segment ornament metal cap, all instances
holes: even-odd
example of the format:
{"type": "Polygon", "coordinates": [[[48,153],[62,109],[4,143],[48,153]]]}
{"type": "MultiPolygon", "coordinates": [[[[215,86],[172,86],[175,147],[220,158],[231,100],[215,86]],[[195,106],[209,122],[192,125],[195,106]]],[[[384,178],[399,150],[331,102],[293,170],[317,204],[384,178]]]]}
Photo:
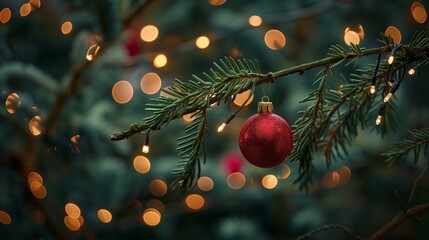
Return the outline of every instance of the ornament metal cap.
{"type": "Polygon", "coordinates": [[[269,98],[267,96],[263,96],[265,97],[262,97],[261,102],[258,103],[258,107],[257,111],[258,113],[263,112],[265,113],[266,112],[272,113],[273,111],[273,106],[272,102],[269,102],[269,98]]]}

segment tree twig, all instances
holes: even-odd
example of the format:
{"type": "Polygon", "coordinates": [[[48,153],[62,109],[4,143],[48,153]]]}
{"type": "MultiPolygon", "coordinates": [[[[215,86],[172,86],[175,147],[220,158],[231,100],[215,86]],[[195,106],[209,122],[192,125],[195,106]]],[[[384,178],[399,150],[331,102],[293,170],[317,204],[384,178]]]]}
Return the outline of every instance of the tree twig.
{"type": "Polygon", "coordinates": [[[354,231],[347,227],[343,225],[339,224],[327,224],[311,231],[297,238],[297,240],[303,240],[308,239],[312,236],[318,233],[323,231],[327,231],[331,229],[338,229],[342,230],[347,233],[354,239],[360,239],[360,240],[365,239],[357,235],[354,231]]]}
{"type": "Polygon", "coordinates": [[[419,183],[422,178],[427,172],[429,169],[429,165],[426,165],[426,166],[420,174],[416,179],[414,182],[412,190],[411,190],[407,205],[407,207],[408,209],[414,197],[415,192],[419,183]]]}
{"type": "Polygon", "coordinates": [[[374,240],[381,239],[396,228],[405,221],[418,215],[419,214],[429,210],[429,203],[424,203],[426,204],[421,204],[409,209],[405,212],[401,213],[397,215],[390,221],[383,226],[368,238],[371,240],[374,240]]]}
{"type": "MultiPolygon", "coordinates": [[[[348,53],[344,56],[326,57],[322,59],[316,61],[310,62],[295,66],[272,73],[256,76],[256,85],[262,85],[268,83],[272,83],[276,80],[280,78],[288,76],[296,73],[301,74],[307,70],[320,67],[326,67],[341,61],[358,57],[374,55],[391,51],[389,47],[379,47],[377,48],[368,49],[362,51],[362,54],[358,55],[355,53],[348,53]]],[[[120,132],[114,133],[109,137],[113,141],[117,141],[129,138],[133,135],[141,132],[151,127],[143,123],[143,125],[133,125],[127,130],[120,132]]],[[[196,111],[201,110],[206,108],[206,106],[199,106],[197,107],[189,108],[183,113],[186,114],[191,113],[196,111]]],[[[214,96],[210,101],[211,104],[216,102],[219,100],[214,96]]],[[[403,45],[402,48],[406,49],[411,48],[407,45],[403,45]]],[[[242,89],[242,93],[250,88],[250,86],[242,89]]],[[[421,51],[428,51],[429,48],[422,48],[421,51]]],[[[177,119],[182,116],[176,116],[177,119]]]]}

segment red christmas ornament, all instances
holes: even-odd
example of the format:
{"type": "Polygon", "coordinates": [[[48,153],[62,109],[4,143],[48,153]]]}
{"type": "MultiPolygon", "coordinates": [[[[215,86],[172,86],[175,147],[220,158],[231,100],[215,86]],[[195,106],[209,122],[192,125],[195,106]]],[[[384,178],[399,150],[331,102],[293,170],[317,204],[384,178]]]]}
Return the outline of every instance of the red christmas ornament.
{"type": "Polygon", "coordinates": [[[140,42],[139,35],[132,30],[129,30],[128,33],[128,38],[123,44],[127,51],[129,56],[132,57],[138,54],[140,50],[140,42]]]}
{"type": "Polygon", "coordinates": [[[239,137],[239,147],[245,159],[254,165],[263,168],[268,168],[276,166],[282,163],[289,155],[293,147],[293,135],[290,125],[281,117],[273,113],[273,106],[271,102],[263,101],[258,103],[258,113],[252,116],[243,124],[239,137]]]}
{"type": "Polygon", "coordinates": [[[226,154],[223,158],[222,163],[222,167],[226,174],[230,174],[236,172],[240,172],[242,169],[244,161],[239,153],[233,152],[226,154]]]}

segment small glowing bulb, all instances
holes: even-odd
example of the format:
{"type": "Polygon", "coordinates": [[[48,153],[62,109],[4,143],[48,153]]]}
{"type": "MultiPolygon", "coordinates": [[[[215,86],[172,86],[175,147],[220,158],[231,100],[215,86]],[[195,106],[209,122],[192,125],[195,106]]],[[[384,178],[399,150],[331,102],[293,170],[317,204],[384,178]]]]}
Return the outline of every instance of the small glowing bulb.
{"type": "Polygon", "coordinates": [[[392,93],[388,93],[384,99],[383,101],[386,103],[387,102],[388,102],[393,95],[392,93]]]}
{"type": "Polygon", "coordinates": [[[413,68],[411,68],[408,72],[409,75],[411,75],[415,74],[416,70],[413,68]]]}
{"type": "Polygon", "coordinates": [[[149,153],[149,145],[145,144],[144,146],[143,144],[142,151],[144,153],[149,153]]]}
{"type": "Polygon", "coordinates": [[[373,94],[376,92],[376,88],[373,84],[370,88],[370,93],[373,94]]]}
{"type": "Polygon", "coordinates": [[[219,126],[217,131],[219,132],[223,131],[223,130],[227,124],[224,122],[225,123],[221,123],[223,124],[219,126]]]}
{"type": "Polygon", "coordinates": [[[380,124],[382,120],[382,115],[378,115],[376,119],[376,123],[375,121],[376,125],[380,125],[380,124]]]}
{"type": "Polygon", "coordinates": [[[394,60],[394,56],[392,55],[390,55],[388,59],[388,63],[391,64],[392,64],[394,60]]]}

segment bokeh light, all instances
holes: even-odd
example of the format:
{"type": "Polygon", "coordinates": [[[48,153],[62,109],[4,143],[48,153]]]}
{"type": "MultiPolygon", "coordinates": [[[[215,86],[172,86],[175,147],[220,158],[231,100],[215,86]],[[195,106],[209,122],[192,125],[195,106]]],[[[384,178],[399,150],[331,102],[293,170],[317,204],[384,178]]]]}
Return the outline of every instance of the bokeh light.
{"type": "Polygon", "coordinates": [[[167,64],[168,60],[166,56],[167,55],[162,54],[158,54],[154,59],[153,62],[154,66],[158,68],[162,68],[163,67],[167,64]]]}
{"type": "Polygon", "coordinates": [[[411,6],[411,13],[415,21],[419,23],[424,23],[427,19],[427,13],[425,8],[424,5],[419,2],[413,2],[411,6]]]}
{"type": "Polygon", "coordinates": [[[264,38],[265,43],[267,46],[268,47],[273,50],[277,50],[281,49],[285,46],[286,42],[286,38],[284,34],[280,31],[275,29],[270,29],[272,30],[267,31],[264,38]]]}
{"type": "Polygon", "coordinates": [[[71,22],[69,21],[67,21],[63,23],[61,27],[61,32],[65,35],[69,34],[72,30],[73,26],[71,22]]]}
{"type": "Polygon", "coordinates": [[[257,27],[261,25],[263,21],[261,17],[257,15],[253,15],[249,17],[248,21],[251,26],[257,27]]]}
{"type": "Polygon", "coordinates": [[[21,6],[20,11],[20,15],[23,17],[27,16],[30,12],[31,12],[32,8],[30,4],[31,3],[25,3],[21,6]]]}
{"type": "Polygon", "coordinates": [[[203,49],[207,48],[210,44],[210,39],[206,36],[201,36],[197,38],[195,43],[198,48],[203,49]]]}
{"type": "Polygon", "coordinates": [[[151,72],[146,74],[141,78],[140,85],[142,91],[146,94],[150,94],[149,95],[157,93],[160,90],[162,82],[161,79],[158,74],[151,72]]]}
{"type": "Polygon", "coordinates": [[[161,220],[161,214],[157,209],[151,208],[147,208],[149,209],[146,209],[142,216],[143,221],[149,226],[155,226],[159,224],[161,220]]]}
{"type": "Polygon", "coordinates": [[[72,136],[70,140],[70,147],[73,152],[78,154],[80,153],[80,149],[79,145],[80,135],[78,134],[73,136],[72,136]]]}
{"type": "Polygon", "coordinates": [[[8,22],[10,20],[11,16],[11,12],[10,8],[3,8],[0,12],[0,22],[4,24],[8,22]]]}
{"type": "Polygon", "coordinates": [[[79,207],[76,204],[72,203],[67,203],[65,206],[65,211],[69,217],[76,219],[81,215],[81,211],[79,207]]]}
{"type": "MultiPolygon", "coordinates": [[[[244,104],[251,93],[251,90],[246,90],[248,91],[245,91],[236,95],[236,97],[233,102],[234,102],[234,104],[238,106],[242,106],[244,104]]],[[[253,100],[253,96],[254,98],[253,94],[248,101],[244,106],[248,106],[253,100]]]]}
{"type": "Polygon", "coordinates": [[[16,112],[19,107],[20,109],[21,103],[20,98],[18,94],[16,93],[11,93],[7,98],[5,102],[5,106],[8,113],[12,114],[16,112]]]}
{"type": "Polygon", "coordinates": [[[360,42],[360,37],[358,33],[354,31],[349,29],[349,27],[347,27],[344,34],[344,42],[348,45],[350,46],[352,44],[358,45],[360,42]]]}
{"type": "Polygon", "coordinates": [[[157,27],[153,25],[149,25],[145,26],[141,29],[140,34],[141,39],[146,42],[150,42],[154,41],[158,37],[159,31],[157,27]]]}
{"type": "Polygon", "coordinates": [[[165,206],[163,202],[157,199],[153,199],[149,200],[146,204],[147,208],[152,208],[156,209],[160,212],[163,212],[165,208],[165,206]]]}
{"type": "Polygon", "coordinates": [[[155,179],[150,182],[149,187],[150,192],[155,196],[159,197],[164,196],[167,192],[168,188],[166,183],[164,180],[160,179],[155,179]]]}
{"type": "Polygon", "coordinates": [[[66,227],[72,231],[78,231],[80,229],[81,225],[80,221],[76,218],[73,218],[69,216],[65,216],[64,219],[64,223],[66,227]]]}
{"type": "Polygon", "coordinates": [[[394,43],[399,44],[400,44],[401,40],[401,33],[399,29],[394,26],[390,26],[386,28],[385,33],[386,36],[390,36],[393,40],[394,43]]]}
{"type": "Polygon", "coordinates": [[[30,186],[30,189],[32,193],[34,196],[35,197],[39,199],[44,199],[46,197],[47,193],[47,191],[44,185],[38,185],[33,182],[30,186]],[[38,186],[40,187],[37,187],[38,186]]]}
{"type": "Polygon", "coordinates": [[[112,88],[112,96],[115,102],[119,103],[120,104],[124,104],[128,102],[132,99],[133,95],[133,88],[131,84],[127,81],[125,80],[121,80],[114,84],[114,85],[112,88]]]}
{"type": "Polygon", "coordinates": [[[351,170],[346,166],[344,165],[335,171],[339,174],[340,179],[339,180],[339,184],[346,184],[351,178],[351,170]]]}
{"type": "Polygon", "coordinates": [[[104,209],[99,209],[97,213],[98,218],[101,222],[106,223],[107,223],[111,222],[112,218],[112,214],[108,210],[104,209]]]}
{"type": "Polygon", "coordinates": [[[197,194],[191,194],[186,197],[185,202],[187,206],[188,207],[193,210],[197,210],[202,208],[204,206],[205,202],[204,198],[201,195],[197,194]]]}
{"type": "Polygon", "coordinates": [[[335,171],[333,171],[325,174],[322,179],[322,183],[324,187],[329,188],[333,188],[337,186],[339,182],[340,178],[339,174],[335,171]]]}
{"type": "Polygon", "coordinates": [[[86,55],[86,59],[89,61],[92,61],[95,57],[96,55],[97,57],[98,52],[100,49],[100,47],[98,45],[94,44],[92,45],[88,48],[86,55]]]}
{"type": "Polygon", "coordinates": [[[41,134],[42,132],[42,123],[41,125],[42,120],[40,116],[35,116],[30,120],[29,125],[29,129],[31,133],[35,136],[37,136],[41,134]]]}
{"type": "Polygon", "coordinates": [[[33,11],[34,10],[41,7],[41,1],[39,0],[30,0],[28,1],[31,5],[33,11]]]}
{"type": "Polygon", "coordinates": [[[214,183],[212,179],[211,178],[206,176],[203,176],[199,178],[197,182],[198,187],[203,191],[209,191],[214,187],[214,183]]]}
{"type": "Polygon", "coordinates": [[[271,174],[264,176],[262,180],[262,185],[267,189],[272,189],[276,187],[278,183],[278,181],[277,177],[271,174]]]}
{"type": "Polygon", "coordinates": [[[230,174],[229,174],[227,178],[227,183],[230,188],[234,189],[238,189],[242,188],[245,184],[246,183],[246,179],[244,175],[240,172],[234,172],[230,174]]]}
{"type": "Polygon", "coordinates": [[[285,179],[289,177],[291,172],[291,170],[289,166],[285,164],[282,167],[282,169],[280,173],[279,173],[277,177],[279,178],[277,179],[285,179]]]}
{"type": "Polygon", "coordinates": [[[223,4],[227,1],[225,0],[208,0],[208,2],[212,5],[218,6],[223,4]]]}
{"type": "Polygon", "coordinates": [[[134,157],[133,165],[136,171],[143,174],[149,172],[151,165],[149,159],[143,156],[139,156],[141,155],[134,157]]]}
{"type": "Polygon", "coordinates": [[[11,217],[10,216],[7,212],[0,210],[0,223],[4,224],[5,225],[9,225],[12,221],[11,217]]]}
{"type": "Polygon", "coordinates": [[[182,116],[183,120],[186,122],[192,122],[195,118],[195,116],[191,116],[194,114],[192,113],[188,113],[190,114],[186,114],[182,116]]]}

